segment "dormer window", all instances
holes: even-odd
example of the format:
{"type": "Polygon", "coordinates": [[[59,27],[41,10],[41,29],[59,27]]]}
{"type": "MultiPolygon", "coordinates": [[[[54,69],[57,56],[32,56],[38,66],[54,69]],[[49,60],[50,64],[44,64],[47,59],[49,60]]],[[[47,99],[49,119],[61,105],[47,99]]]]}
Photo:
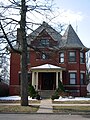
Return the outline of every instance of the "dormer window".
{"type": "Polygon", "coordinates": [[[47,39],[41,39],[40,42],[40,46],[47,47],[49,46],[49,40],[47,39]]]}

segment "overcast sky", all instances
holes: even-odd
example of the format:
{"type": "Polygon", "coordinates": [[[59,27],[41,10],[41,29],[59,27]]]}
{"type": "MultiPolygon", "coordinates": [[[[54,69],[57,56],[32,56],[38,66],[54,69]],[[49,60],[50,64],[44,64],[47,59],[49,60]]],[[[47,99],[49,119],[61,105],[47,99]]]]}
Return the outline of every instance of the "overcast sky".
{"type": "Polygon", "coordinates": [[[67,12],[64,13],[64,17],[61,19],[65,18],[64,19],[63,21],[69,24],[70,23],[73,27],[77,32],[78,35],[81,40],[85,46],[90,48],[90,0],[54,0],[54,1],[56,4],[60,9],[60,10],[62,9],[67,12]],[[76,30],[76,26],[77,26],[77,30],[76,30]]]}
{"type": "MultiPolygon", "coordinates": [[[[80,39],[86,47],[90,48],[90,13],[89,15],[90,9],[90,0],[53,0],[55,4],[53,11],[53,14],[48,13],[48,12],[46,13],[42,16],[41,17],[39,13],[37,16],[35,12],[32,12],[34,13],[28,16],[30,16],[30,20],[33,20],[31,21],[42,23],[43,21],[49,22],[49,25],[50,24],[57,23],[68,24],[66,25],[71,24],[74,29],[77,33],[80,39]],[[54,18],[52,17],[56,16],[50,23],[48,19],[48,17],[54,18]]],[[[4,0],[4,2],[5,3],[9,0],[4,0]]],[[[40,0],[35,0],[40,2],[42,1],[40,0]]],[[[0,0],[1,1],[3,1],[3,0],[0,0]]],[[[15,0],[18,1],[20,0],[15,0]]],[[[43,1],[45,0],[41,0],[43,1]]]]}

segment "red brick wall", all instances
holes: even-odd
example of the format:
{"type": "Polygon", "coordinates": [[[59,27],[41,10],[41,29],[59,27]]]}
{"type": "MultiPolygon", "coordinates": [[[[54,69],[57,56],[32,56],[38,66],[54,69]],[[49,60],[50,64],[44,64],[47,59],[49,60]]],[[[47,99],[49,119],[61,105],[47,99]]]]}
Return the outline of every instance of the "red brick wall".
{"type": "MultiPolygon", "coordinates": [[[[65,72],[64,70],[63,73],[63,83],[64,85],[68,85],[69,83],[69,72],[67,71],[73,71],[71,70],[77,71],[77,85],[81,84],[80,83],[80,71],[85,71],[86,69],[86,64],[80,64],[80,55],[79,50],[72,49],[72,51],[75,50],[76,52],[76,58],[77,58],[75,63],[72,63],[68,62],[68,52],[71,51],[71,50],[67,49],[63,50],[65,54],[64,57],[65,55],[65,60],[64,64],[60,64],[59,61],[59,52],[61,51],[49,51],[51,50],[47,48],[43,49],[45,48],[40,48],[41,53],[43,52],[41,51],[51,52],[50,54],[50,58],[45,60],[40,59],[36,59],[36,52],[38,52],[38,49],[37,51],[33,50],[30,51],[30,65],[29,63],[28,68],[30,71],[30,67],[35,66],[41,65],[43,64],[47,64],[47,63],[49,64],[58,65],[58,66],[66,68],[65,72]]],[[[20,91],[20,86],[18,86],[19,84],[18,73],[20,70],[20,55],[16,53],[12,52],[11,51],[10,66],[10,93],[11,95],[15,94],[19,94],[20,93],[19,89],[20,91]]],[[[41,31],[43,32],[39,35],[40,36],[36,38],[36,41],[35,39],[33,43],[32,41],[32,45],[37,46],[40,39],[41,37],[42,39],[42,35],[49,39],[50,41],[50,43],[51,47],[57,44],[57,42],[52,39],[45,31],[41,31]]],[[[78,96],[83,95],[87,94],[86,93],[86,86],[83,87],[81,88],[82,87],[77,87],[74,89],[81,89],[81,92],[76,93],[72,93],[78,96]]],[[[72,89],[74,88],[68,87],[65,89],[72,89]]]]}
{"type": "Polygon", "coordinates": [[[18,84],[19,85],[18,73],[20,70],[20,58],[19,54],[12,52],[11,51],[10,62],[10,95],[17,94],[16,90],[17,92],[19,88],[18,84]],[[15,85],[15,86],[14,87],[14,85],[15,85]]]}

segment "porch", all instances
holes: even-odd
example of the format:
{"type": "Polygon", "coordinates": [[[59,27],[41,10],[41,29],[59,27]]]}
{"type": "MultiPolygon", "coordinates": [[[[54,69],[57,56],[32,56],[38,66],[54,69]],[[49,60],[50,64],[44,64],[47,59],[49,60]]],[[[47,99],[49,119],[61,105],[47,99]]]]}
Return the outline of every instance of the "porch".
{"type": "Polygon", "coordinates": [[[33,67],[31,68],[32,76],[32,84],[37,91],[48,90],[56,90],[54,89],[58,88],[58,81],[59,79],[62,83],[62,71],[66,69],[58,66],[57,66],[49,64],[44,64],[44,65],[33,67]]]}

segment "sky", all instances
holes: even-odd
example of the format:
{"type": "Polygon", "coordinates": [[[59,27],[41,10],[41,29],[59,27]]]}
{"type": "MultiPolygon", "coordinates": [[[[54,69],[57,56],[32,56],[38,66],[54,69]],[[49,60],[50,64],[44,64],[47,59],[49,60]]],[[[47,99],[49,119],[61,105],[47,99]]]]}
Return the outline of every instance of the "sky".
{"type": "Polygon", "coordinates": [[[55,1],[57,7],[59,7],[59,10],[63,10],[66,12],[63,14],[67,16],[63,17],[64,19],[63,21],[65,22],[66,19],[66,23],[69,24],[71,24],[74,29],[78,35],[83,44],[87,47],[90,48],[90,0],[54,0],[54,3],[55,1]]]}
{"type": "MultiPolygon", "coordinates": [[[[74,29],[82,42],[86,47],[90,48],[90,17],[89,13],[90,9],[90,0],[53,0],[54,5],[53,8],[53,14],[52,14],[48,12],[46,13],[42,16],[34,11],[32,12],[34,13],[28,13],[28,16],[30,16],[30,20],[34,22],[37,22],[42,23],[44,21],[48,22],[49,24],[55,27],[56,24],[65,24],[66,26],[67,27],[70,23],[74,29]],[[48,17],[52,19],[50,22],[49,21],[48,17]]],[[[34,0],[35,2],[39,3],[43,1],[45,0],[36,0],[36,1],[34,0]]],[[[4,0],[4,2],[4,3],[8,3],[6,2],[10,0],[8,0],[4,0]]],[[[3,0],[0,0],[1,1],[3,1],[3,0]]],[[[18,1],[20,0],[15,0],[18,1]]],[[[32,1],[33,1],[33,0],[29,0],[32,1]]],[[[34,2],[33,3],[34,5],[34,2]]]]}

